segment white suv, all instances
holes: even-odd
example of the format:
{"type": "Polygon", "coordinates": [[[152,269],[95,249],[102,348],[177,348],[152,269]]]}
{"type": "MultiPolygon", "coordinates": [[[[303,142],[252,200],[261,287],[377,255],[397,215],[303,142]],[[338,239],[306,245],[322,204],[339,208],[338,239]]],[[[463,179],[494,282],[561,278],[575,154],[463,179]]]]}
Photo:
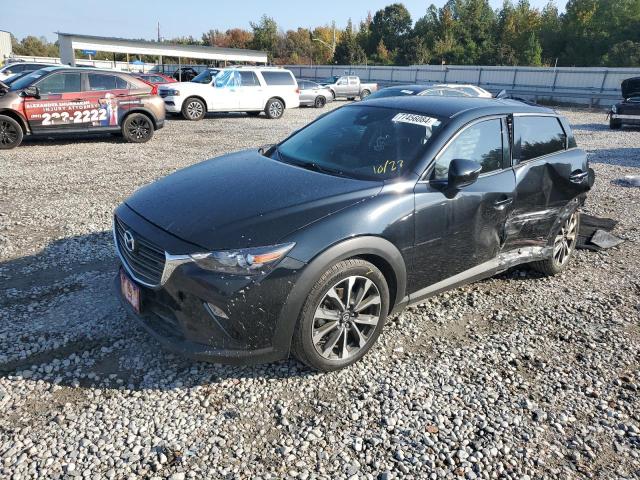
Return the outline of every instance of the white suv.
{"type": "Polygon", "coordinates": [[[229,68],[205,70],[191,81],[164,85],[160,87],[159,94],[164,100],[167,113],[181,113],[186,120],[201,120],[207,112],[229,112],[239,111],[258,116],[263,110],[268,118],[276,119],[281,117],[287,108],[295,108],[299,106],[299,89],[296,79],[289,70],[275,67],[235,67],[229,68]]]}

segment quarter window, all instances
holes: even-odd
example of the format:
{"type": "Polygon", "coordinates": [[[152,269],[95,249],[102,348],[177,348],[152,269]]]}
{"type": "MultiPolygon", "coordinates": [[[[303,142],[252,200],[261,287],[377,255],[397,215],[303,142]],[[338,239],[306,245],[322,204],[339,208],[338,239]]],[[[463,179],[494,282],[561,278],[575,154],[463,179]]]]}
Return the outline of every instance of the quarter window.
{"type": "Polygon", "coordinates": [[[37,86],[42,94],[51,94],[81,92],[81,73],[57,73],[48,76],[39,82],[37,86]]]}
{"type": "Polygon", "coordinates": [[[465,129],[453,140],[442,154],[436,159],[433,180],[446,180],[448,176],[449,166],[452,160],[457,159],[470,160],[479,163],[482,167],[481,174],[501,169],[503,162],[503,141],[502,124],[500,119],[491,119],[473,125],[465,129]]]}
{"type": "Polygon", "coordinates": [[[92,91],[101,91],[121,89],[127,89],[128,85],[126,81],[119,77],[114,75],[96,74],[90,73],[88,74],[89,84],[89,89],[92,91]]]}
{"type": "Polygon", "coordinates": [[[292,86],[295,85],[295,81],[292,75],[287,71],[278,72],[276,71],[262,71],[262,75],[267,85],[278,86],[283,86],[288,85],[292,86]]]}
{"type": "Polygon", "coordinates": [[[564,150],[566,143],[566,135],[557,118],[553,117],[524,116],[514,118],[514,135],[515,139],[514,152],[514,163],[516,164],[564,150]]]}

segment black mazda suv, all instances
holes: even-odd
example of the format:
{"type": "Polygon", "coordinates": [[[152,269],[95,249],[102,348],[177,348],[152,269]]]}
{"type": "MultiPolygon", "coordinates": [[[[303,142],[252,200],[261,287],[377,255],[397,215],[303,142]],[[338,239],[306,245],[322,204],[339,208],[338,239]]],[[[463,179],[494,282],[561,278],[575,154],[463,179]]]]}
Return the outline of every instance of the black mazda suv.
{"type": "Polygon", "coordinates": [[[292,352],[299,360],[320,371],[344,368],[360,359],[374,344],[383,327],[387,315],[436,294],[526,263],[550,276],[565,269],[574,251],[579,225],[578,210],[593,182],[585,153],[578,148],[566,119],[549,109],[510,100],[466,98],[402,97],[353,103],[322,116],[276,145],[238,152],[199,163],[142,188],[116,209],[113,232],[122,267],[114,283],[126,309],[166,347],[193,358],[218,362],[265,362],[285,358],[292,352]]]}

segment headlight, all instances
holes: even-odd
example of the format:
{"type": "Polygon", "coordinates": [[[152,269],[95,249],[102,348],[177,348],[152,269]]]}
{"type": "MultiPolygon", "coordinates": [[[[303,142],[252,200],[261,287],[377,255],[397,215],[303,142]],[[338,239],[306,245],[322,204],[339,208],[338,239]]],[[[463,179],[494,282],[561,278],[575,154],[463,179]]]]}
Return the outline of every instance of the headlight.
{"type": "Polygon", "coordinates": [[[615,105],[613,105],[611,109],[611,112],[615,114],[616,112],[617,114],[617,106],[615,105]]]}
{"type": "Polygon", "coordinates": [[[166,90],[168,96],[178,96],[180,95],[180,91],[173,89],[168,89],[170,90],[166,90]]]}
{"type": "Polygon", "coordinates": [[[224,273],[242,275],[255,275],[267,273],[274,268],[277,264],[293,247],[296,243],[290,243],[270,246],[196,254],[190,255],[191,259],[200,267],[207,270],[224,273]]]}

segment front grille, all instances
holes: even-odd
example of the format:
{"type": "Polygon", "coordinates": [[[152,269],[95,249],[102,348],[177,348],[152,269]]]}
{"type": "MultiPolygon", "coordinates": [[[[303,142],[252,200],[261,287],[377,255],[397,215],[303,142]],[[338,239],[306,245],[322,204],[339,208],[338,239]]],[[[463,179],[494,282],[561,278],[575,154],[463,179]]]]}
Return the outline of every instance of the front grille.
{"type": "Polygon", "coordinates": [[[152,286],[156,286],[160,284],[166,261],[165,254],[163,250],[137,233],[126,225],[118,218],[114,216],[114,229],[116,246],[123,262],[135,279],[145,284],[152,286]],[[125,244],[124,236],[126,231],[130,232],[135,242],[135,247],[132,252],[125,244]]]}

